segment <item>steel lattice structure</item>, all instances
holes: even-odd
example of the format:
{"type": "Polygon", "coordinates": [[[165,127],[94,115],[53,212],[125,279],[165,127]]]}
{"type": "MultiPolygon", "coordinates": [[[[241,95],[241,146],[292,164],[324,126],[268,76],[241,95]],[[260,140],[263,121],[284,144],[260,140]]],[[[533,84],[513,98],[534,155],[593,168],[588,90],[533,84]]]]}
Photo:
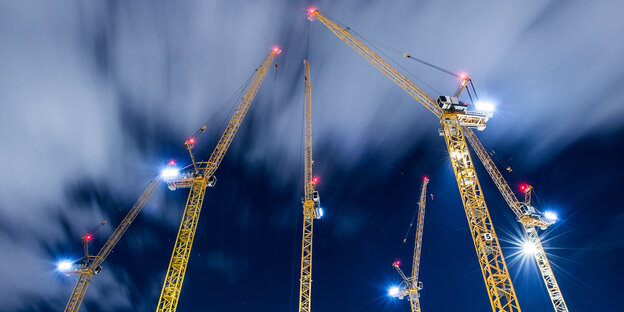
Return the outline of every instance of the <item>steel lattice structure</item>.
{"type": "Polygon", "coordinates": [[[252,103],[271,65],[276,54],[281,52],[278,48],[274,48],[257,69],[240,102],[207,162],[196,163],[191,150],[194,143],[194,137],[185,142],[193,163],[193,171],[180,178],[167,181],[169,188],[173,190],[177,188],[190,188],[189,196],[185,208],[171,258],[157,307],[156,311],[175,311],[177,307],[197,225],[202,206],[206,188],[216,183],[215,173],[224,157],[252,103]]]}
{"type": "Polygon", "coordinates": [[[477,255],[492,308],[494,312],[507,311],[520,311],[518,300],[496,235],[490,217],[469,152],[463,133],[466,128],[476,128],[483,131],[490,116],[482,114],[441,108],[436,101],[354,36],[348,27],[342,27],[315,10],[311,10],[309,14],[310,18],[319,20],[336,35],[396,83],[440,119],[445,140],[461,196],[477,255]]]}
{"type": "Polygon", "coordinates": [[[148,185],[137,201],[127,214],[101,249],[96,256],[88,256],[87,246],[85,240],[85,262],[76,270],[69,273],[80,275],[66,305],[65,312],[71,312],[78,311],[80,307],[89,285],[94,274],[100,273],[101,265],[109,255],[126,231],[143,208],[162,180],[158,177],[153,179],[148,185]]]}

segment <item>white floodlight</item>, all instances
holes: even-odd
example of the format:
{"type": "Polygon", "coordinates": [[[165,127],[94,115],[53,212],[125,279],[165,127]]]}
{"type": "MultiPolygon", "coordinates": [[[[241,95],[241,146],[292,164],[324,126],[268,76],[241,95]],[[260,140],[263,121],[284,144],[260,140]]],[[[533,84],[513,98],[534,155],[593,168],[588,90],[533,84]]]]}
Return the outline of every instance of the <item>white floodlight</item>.
{"type": "Polygon", "coordinates": [[[388,295],[393,297],[397,297],[400,291],[400,288],[396,286],[393,286],[388,289],[388,295]]]}
{"type": "Polygon", "coordinates": [[[544,217],[549,220],[556,221],[558,219],[558,215],[554,212],[550,211],[546,211],[545,213],[544,211],[544,217]]]}
{"type": "Polygon", "coordinates": [[[490,113],[495,111],[495,105],[493,102],[489,101],[477,101],[475,104],[475,109],[480,112],[485,112],[490,113]]]}
{"type": "Polygon", "coordinates": [[[318,212],[319,216],[319,217],[323,217],[324,216],[324,212],[323,208],[319,208],[318,212]]]}
{"type": "Polygon", "coordinates": [[[524,254],[531,255],[535,254],[537,252],[537,248],[535,244],[533,242],[525,241],[522,246],[523,252],[524,254]]]}
{"type": "Polygon", "coordinates": [[[180,170],[176,167],[172,167],[170,166],[163,169],[162,169],[161,173],[161,177],[165,179],[171,179],[175,178],[180,175],[180,170]]]}
{"type": "Polygon", "coordinates": [[[62,260],[57,263],[57,270],[61,272],[65,273],[72,270],[73,268],[73,261],[69,260],[62,260]]]}

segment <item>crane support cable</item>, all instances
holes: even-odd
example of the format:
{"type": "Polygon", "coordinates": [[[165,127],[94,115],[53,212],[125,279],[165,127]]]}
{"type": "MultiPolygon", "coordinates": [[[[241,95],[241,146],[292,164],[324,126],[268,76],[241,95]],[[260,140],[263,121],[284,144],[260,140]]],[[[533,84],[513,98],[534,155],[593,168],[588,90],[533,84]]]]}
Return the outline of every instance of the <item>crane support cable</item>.
{"type": "Polygon", "coordinates": [[[435,100],[427,94],[401,73],[393,67],[386,61],[356,38],[349,32],[348,28],[344,28],[338,25],[317,11],[314,11],[310,14],[314,17],[317,18],[331,31],[349,45],[356,51],[396,83],[435,115],[440,118],[443,112],[436,104],[435,100]]]}
{"type": "Polygon", "coordinates": [[[500,245],[493,226],[468,148],[463,132],[469,126],[484,129],[488,118],[477,115],[463,114],[448,110],[443,111],[430,96],[390,65],[383,59],[351,34],[348,28],[343,28],[327,18],[316,10],[310,10],[310,18],[318,18],[325,26],[396,83],[439,118],[456,179],[480,266],[493,312],[518,312],[520,308],[500,245]]]}
{"type": "MultiPolygon", "coordinates": [[[[66,305],[65,312],[70,312],[78,311],[94,273],[97,274],[101,270],[100,266],[106,259],[137,216],[147,203],[154,192],[162,181],[159,177],[155,177],[148,185],[137,201],[124,218],[104,245],[86,268],[80,268],[76,273],[80,275],[66,305]]],[[[89,262],[89,259],[84,260],[89,262]]]]}
{"type": "Polygon", "coordinates": [[[194,238],[207,186],[214,186],[216,180],[213,176],[224,157],[252,103],[274,59],[275,55],[281,52],[278,48],[274,48],[255,71],[253,78],[242,97],[240,102],[212,153],[208,162],[201,162],[198,174],[167,181],[169,189],[184,188],[190,188],[189,195],[185,207],[181,222],[157,307],[156,311],[175,311],[178,303],[182,285],[187,267],[194,238]]]}

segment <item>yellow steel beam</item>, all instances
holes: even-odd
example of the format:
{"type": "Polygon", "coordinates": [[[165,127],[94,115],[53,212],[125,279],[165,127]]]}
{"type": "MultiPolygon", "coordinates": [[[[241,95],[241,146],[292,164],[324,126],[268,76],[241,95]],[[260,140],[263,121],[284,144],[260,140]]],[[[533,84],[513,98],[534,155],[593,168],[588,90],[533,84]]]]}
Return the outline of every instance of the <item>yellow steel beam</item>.
{"type": "Polygon", "coordinates": [[[342,27],[315,10],[310,12],[310,18],[317,18],[335,34],[401,87],[435,115],[441,119],[442,128],[462,200],[485,283],[492,308],[494,312],[509,311],[521,311],[518,302],[500,246],[493,227],[464,137],[463,130],[465,124],[472,124],[481,129],[485,128],[484,122],[487,118],[470,115],[443,112],[433,99],[369,48],[351,34],[349,27],[342,27]],[[477,125],[483,120],[482,126],[477,125]]]}
{"type": "Polygon", "coordinates": [[[69,299],[64,312],[71,312],[78,311],[85,295],[93,275],[99,273],[101,269],[101,265],[108,256],[148,201],[162,180],[158,177],[152,180],[127,214],[101,249],[96,256],[88,256],[88,252],[86,248],[86,240],[83,239],[85,244],[85,253],[86,253],[84,266],[71,273],[80,275],[69,299]]]}
{"type": "Polygon", "coordinates": [[[304,189],[302,242],[300,274],[300,283],[299,312],[311,312],[312,255],[313,239],[313,220],[317,218],[314,199],[314,194],[316,187],[316,182],[313,177],[312,138],[312,116],[311,85],[310,74],[308,61],[304,61],[305,65],[304,88],[304,177],[304,189]]]}
{"type": "Polygon", "coordinates": [[[519,201],[515,195],[476,135],[471,129],[465,129],[465,134],[468,141],[479,158],[511,209],[516,215],[523,228],[527,239],[527,243],[532,244],[535,248],[534,257],[536,261],[555,311],[558,312],[567,312],[568,309],[549,262],[545,251],[537,233],[537,227],[544,229],[553,224],[553,221],[536,216],[527,215],[523,213],[522,208],[530,205],[530,200],[532,187],[530,186],[525,192],[525,199],[524,203],[519,201]]]}
{"type": "Polygon", "coordinates": [[[175,311],[178,303],[196,229],[204,198],[206,187],[213,186],[215,181],[214,174],[218,168],[235,136],[273,61],[275,55],[282,51],[275,47],[264,60],[254,75],[241,100],[211,155],[208,161],[199,163],[199,174],[195,174],[191,177],[168,181],[169,186],[173,189],[190,187],[190,191],[166,275],[156,311],[175,311]]]}

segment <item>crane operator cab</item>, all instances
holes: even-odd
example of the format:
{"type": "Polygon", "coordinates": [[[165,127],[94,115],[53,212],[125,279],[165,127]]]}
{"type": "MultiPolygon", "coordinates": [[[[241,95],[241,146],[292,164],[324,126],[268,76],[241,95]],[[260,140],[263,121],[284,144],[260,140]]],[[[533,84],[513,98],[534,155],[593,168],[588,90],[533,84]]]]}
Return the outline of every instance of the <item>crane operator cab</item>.
{"type": "Polygon", "coordinates": [[[467,108],[468,108],[468,104],[464,102],[459,100],[457,97],[445,96],[439,96],[437,100],[437,103],[440,108],[446,111],[457,112],[466,112],[467,108]]]}
{"type": "Polygon", "coordinates": [[[323,211],[320,205],[320,197],[318,191],[314,191],[312,195],[312,200],[313,200],[316,218],[319,219],[323,216],[323,211]]]}
{"type": "Polygon", "coordinates": [[[523,215],[533,218],[537,219],[541,219],[541,214],[532,206],[524,205],[524,204],[520,206],[520,209],[523,215]]]}

